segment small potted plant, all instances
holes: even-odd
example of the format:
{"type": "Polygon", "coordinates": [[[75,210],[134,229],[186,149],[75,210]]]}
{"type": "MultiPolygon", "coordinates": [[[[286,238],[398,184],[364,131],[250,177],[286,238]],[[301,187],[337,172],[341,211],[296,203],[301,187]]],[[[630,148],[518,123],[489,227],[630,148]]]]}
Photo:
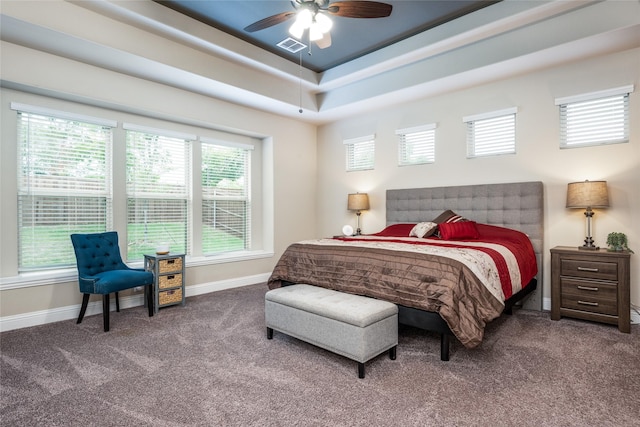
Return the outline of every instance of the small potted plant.
{"type": "Polygon", "coordinates": [[[628,242],[626,234],[619,232],[612,232],[608,234],[606,243],[609,247],[609,251],[627,251],[631,253],[635,253],[628,246],[628,242]]]}

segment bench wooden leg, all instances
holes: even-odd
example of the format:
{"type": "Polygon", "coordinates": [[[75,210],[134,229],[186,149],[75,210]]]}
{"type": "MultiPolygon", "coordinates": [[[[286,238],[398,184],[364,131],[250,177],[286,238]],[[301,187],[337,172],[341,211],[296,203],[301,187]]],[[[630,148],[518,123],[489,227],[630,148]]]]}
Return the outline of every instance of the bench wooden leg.
{"type": "Polygon", "coordinates": [[[391,360],[396,360],[397,348],[397,346],[393,346],[389,351],[389,356],[391,360]]]}
{"type": "Polygon", "coordinates": [[[358,362],[358,377],[360,378],[364,378],[365,376],[365,367],[364,363],[360,362],[358,362]]]}
{"type": "Polygon", "coordinates": [[[269,340],[273,338],[273,329],[268,327],[267,328],[267,339],[269,339],[269,340]]]}

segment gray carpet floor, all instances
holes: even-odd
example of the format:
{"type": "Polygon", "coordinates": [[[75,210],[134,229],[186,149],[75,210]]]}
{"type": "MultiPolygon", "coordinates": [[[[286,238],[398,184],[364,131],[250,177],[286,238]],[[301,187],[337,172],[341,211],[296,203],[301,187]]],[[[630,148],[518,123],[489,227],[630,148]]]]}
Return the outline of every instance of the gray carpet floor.
{"type": "Polygon", "coordinates": [[[454,342],[449,363],[440,361],[438,336],[413,328],[401,328],[396,361],[384,354],[367,363],[365,379],[357,379],[357,363],[276,332],[272,340],[267,340],[264,324],[264,284],[188,298],[186,306],[166,307],[150,319],[142,306],[111,314],[111,332],[102,333],[102,315],[87,317],[80,326],[68,321],[0,333],[0,422],[2,426],[384,426],[639,426],[640,414],[640,329],[634,324],[631,334],[621,334],[615,327],[569,319],[551,321],[548,314],[521,310],[490,323],[481,346],[471,351],[454,342]]]}

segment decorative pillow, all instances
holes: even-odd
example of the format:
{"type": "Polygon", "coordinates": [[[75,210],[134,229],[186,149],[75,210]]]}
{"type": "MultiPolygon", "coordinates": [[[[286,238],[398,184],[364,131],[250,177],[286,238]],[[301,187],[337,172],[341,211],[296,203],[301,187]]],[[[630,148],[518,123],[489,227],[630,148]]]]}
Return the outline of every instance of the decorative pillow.
{"type": "Polygon", "coordinates": [[[416,224],[410,232],[408,236],[414,236],[419,238],[428,237],[432,235],[436,232],[438,224],[434,222],[421,222],[416,224]]]}
{"type": "Polygon", "coordinates": [[[452,223],[464,221],[469,221],[461,216],[450,210],[446,210],[432,221],[438,224],[447,223],[452,223]]]}
{"type": "Polygon", "coordinates": [[[475,221],[461,221],[457,222],[443,223],[438,225],[440,238],[447,240],[478,239],[479,238],[479,234],[475,221]]]}
{"type": "Polygon", "coordinates": [[[413,223],[400,223],[398,224],[393,224],[388,226],[380,232],[373,234],[374,236],[393,237],[407,237],[413,228],[417,224],[413,223]]]}

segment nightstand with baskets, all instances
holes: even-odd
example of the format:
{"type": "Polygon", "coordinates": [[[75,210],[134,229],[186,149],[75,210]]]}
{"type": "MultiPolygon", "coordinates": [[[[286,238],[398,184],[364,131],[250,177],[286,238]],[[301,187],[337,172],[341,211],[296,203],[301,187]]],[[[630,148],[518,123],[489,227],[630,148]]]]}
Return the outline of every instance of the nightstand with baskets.
{"type": "Polygon", "coordinates": [[[144,266],[145,270],[153,272],[154,278],[154,313],[158,312],[159,308],[180,304],[185,305],[185,254],[171,254],[161,255],[155,254],[153,255],[144,255],[144,266]]]}

